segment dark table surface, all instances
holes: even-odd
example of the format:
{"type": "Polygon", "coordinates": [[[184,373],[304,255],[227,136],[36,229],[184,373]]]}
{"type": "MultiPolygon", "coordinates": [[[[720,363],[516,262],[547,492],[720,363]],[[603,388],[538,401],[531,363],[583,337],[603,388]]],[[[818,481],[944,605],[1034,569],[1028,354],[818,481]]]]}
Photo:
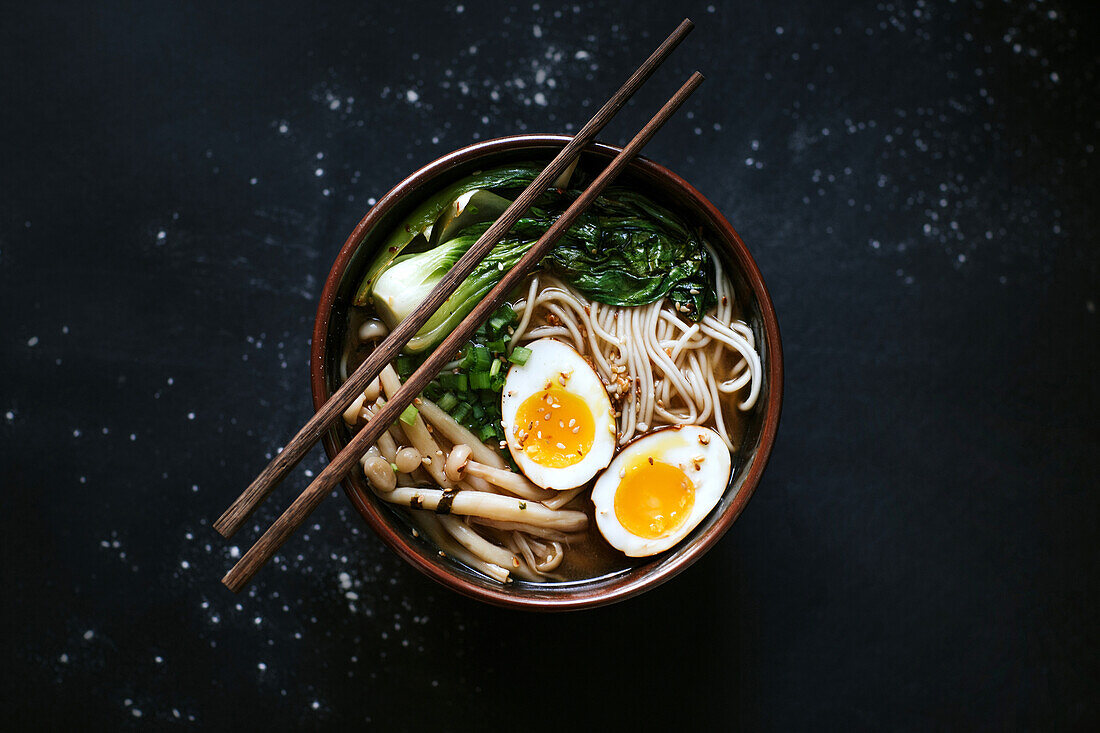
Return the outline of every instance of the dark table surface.
{"type": "MultiPolygon", "coordinates": [[[[1097,64],[1090,4],[1044,1],[685,3],[640,1],[626,5],[359,3],[30,3],[0,11],[0,427],[5,719],[20,724],[118,726],[176,722],[245,729],[370,723],[381,729],[687,727],[727,718],[753,729],[1084,728],[1098,720],[1097,283],[1097,64]],[[770,466],[748,509],[718,546],[682,576],[639,599],[592,612],[549,616],[503,611],[458,597],[411,570],[376,539],[342,496],[329,499],[244,595],[232,596],[218,581],[255,532],[223,542],[210,523],[310,413],[307,348],[319,289],[343,240],[376,199],[417,166],[472,141],[528,131],[573,131],[685,14],[699,28],[602,138],[621,143],[695,67],[709,80],[646,153],[689,178],[739,229],[765,275],[782,325],[787,368],[784,415],[770,466]]],[[[324,464],[318,450],[256,518],[263,525],[324,464]]]]}

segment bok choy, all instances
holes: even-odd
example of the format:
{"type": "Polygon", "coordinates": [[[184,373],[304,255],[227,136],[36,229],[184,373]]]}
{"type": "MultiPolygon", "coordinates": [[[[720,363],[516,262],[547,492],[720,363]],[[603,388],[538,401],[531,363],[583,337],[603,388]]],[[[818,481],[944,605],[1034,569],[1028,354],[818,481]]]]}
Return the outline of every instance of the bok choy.
{"type": "MultiPolygon", "coordinates": [[[[592,300],[612,305],[637,307],[668,296],[686,316],[698,320],[716,301],[711,260],[699,237],[671,212],[633,190],[613,186],[600,195],[543,259],[541,266],[559,276],[592,300]]],[[[390,240],[409,239],[395,251],[384,249],[364,279],[356,303],[371,302],[391,328],[411,313],[445,274],[491,224],[501,209],[500,197],[510,198],[524,185],[523,176],[538,174],[535,166],[488,172],[456,184],[426,204],[390,240]],[[420,234],[432,242],[432,227],[446,232],[447,240],[420,252],[404,254],[400,250],[420,234]],[[482,212],[462,208],[472,201],[493,202],[482,212]],[[410,233],[406,228],[420,225],[421,229],[410,233]]],[[[541,236],[580,193],[576,190],[549,189],[488,255],[407,345],[406,350],[414,354],[430,348],[444,338],[541,236]]]]}

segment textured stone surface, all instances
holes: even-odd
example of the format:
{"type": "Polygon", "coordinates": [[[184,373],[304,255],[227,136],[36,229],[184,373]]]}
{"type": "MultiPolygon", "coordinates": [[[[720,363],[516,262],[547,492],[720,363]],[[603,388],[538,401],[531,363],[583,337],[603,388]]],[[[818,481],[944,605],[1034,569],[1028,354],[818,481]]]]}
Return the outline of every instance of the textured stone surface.
{"type": "MultiPolygon", "coordinates": [[[[938,2],[673,4],[644,0],[633,3],[532,4],[93,4],[7,8],[0,29],[0,344],[5,714],[15,722],[120,725],[178,721],[239,729],[372,723],[381,730],[506,726],[540,729],[702,725],[728,715],[754,729],[1086,727],[1097,719],[1097,405],[1096,70],[1088,3],[938,2]],[[328,500],[247,593],[233,598],[217,579],[309,476],[300,470],[233,543],[221,542],[209,524],[308,414],[307,345],[320,286],[344,238],[378,196],[416,167],[471,141],[521,132],[575,130],[685,13],[699,23],[695,33],[602,138],[622,143],[695,67],[709,80],[646,152],[686,177],[724,211],[752,249],[776,301],[788,364],[783,422],[768,472],[744,515],[716,548],[681,577],[636,600],[597,612],[549,617],[499,611],[457,597],[418,575],[377,542],[342,496],[328,500]]],[[[303,466],[317,473],[319,450],[303,466]]]]}

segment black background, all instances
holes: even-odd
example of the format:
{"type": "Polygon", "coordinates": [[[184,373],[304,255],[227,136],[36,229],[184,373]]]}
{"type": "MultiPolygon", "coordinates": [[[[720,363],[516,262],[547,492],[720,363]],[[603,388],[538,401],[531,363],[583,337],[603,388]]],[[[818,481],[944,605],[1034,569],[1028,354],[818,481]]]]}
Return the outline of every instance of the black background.
{"type": "Polygon", "coordinates": [[[641,0],[627,4],[232,3],[28,3],[0,10],[0,418],[4,718],[20,725],[119,726],[177,722],[238,729],[371,724],[378,728],[679,729],[727,720],[755,729],[1086,728],[1097,722],[1097,449],[1096,26],[1088,4],[1053,1],[675,3],[641,0]],[[374,201],[416,167],[471,141],[528,131],[574,131],[685,14],[699,27],[602,138],[622,143],[696,67],[709,79],[646,154],[686,176],[728,216],[753,251],[774,297],[787,358],[784,416],[769,469],[743,516],[715,549],[679,578],[633,601],[591,612],[552,616],[501,611],[456,596],[417,574],[380,545],[341,495],[328,500],[247,593],[234,598],[218,581],[238,553],[309,478],[300,470],[237,539],[225,543],[209,525],[310,411],[306,358],[317,296],[338,247],[374,201]]]}

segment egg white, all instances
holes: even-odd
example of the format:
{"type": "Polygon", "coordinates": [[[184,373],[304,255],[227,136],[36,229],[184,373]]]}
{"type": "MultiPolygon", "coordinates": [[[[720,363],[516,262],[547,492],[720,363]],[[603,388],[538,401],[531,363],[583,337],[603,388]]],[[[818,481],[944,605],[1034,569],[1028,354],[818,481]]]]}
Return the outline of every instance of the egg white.
{"type": "Polygon", "coordinates": [[[582,485],[607,466],[614,454],[616,439],[616,423],[606,388],[588,362],[567,344],[546,337],[526,344],[531,353],[524,365],[513,365],[508,372],[502,394],[502,421],[509,449],[518,467],[534,483],[546,489],[565,490],[582,485]],[[541,465],[530,458],[524,451],[514,429],[519,408],[529,397],[544,390],[548,383],[575,395],[586,404],[592,416],[594,427],[593,444],[580,461],[569,466],[557,468],[541,465]],[[559,381],[564,373],[566,383],[563,387],[559,381]]]}
{"type": "Polygon", "coordinates": [[[718,434],[707,428],[695,426],[682,426],[655,430],[632,441],[626,445],[597,480],[591,493],[598,529],[609,543],[630,557],[643,557],[661,552],[678,544],[707,516],[723,495],[729,481],[731,465],[730,452],[718,434]],[[694,486],[694,502],[690,511],[681,524],[665,536],[653,539],[639,537],[623,527],[615,513],[615,496],[626,467],[650,458],[680,468],[694,486]]]}

